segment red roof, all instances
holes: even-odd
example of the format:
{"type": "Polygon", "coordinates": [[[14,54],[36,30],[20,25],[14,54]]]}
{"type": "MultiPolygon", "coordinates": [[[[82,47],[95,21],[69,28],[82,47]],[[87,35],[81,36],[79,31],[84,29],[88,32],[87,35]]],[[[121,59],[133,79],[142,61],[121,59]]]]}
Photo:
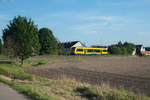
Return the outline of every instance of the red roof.
{"type": "Polygon", "coordinates": [[[141,53],[146,55],[150,55],[150,51],[141,51],[141,53]]]}

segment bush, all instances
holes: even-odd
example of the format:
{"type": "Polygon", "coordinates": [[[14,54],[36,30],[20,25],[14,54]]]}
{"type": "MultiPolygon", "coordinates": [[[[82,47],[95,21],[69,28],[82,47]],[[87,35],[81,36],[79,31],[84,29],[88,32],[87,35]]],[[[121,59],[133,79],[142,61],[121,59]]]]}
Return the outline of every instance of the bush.
{"type": "Polygon", "coordinates": [[[99,95],[96,90],[88,88],[89,87],[80,87],[75,90],[81,94],[81,96],[85,97],[89,99],[97,98],[99,95]]]}
{"type": "Polygon", "coordinates": [[[109,47],[108,50],[110,54],[113,54],[118,55],[122,54],[121,48],[118,47],[114,45],[113,45],[109,47]]]}
{"type": "Polygon", "coordinates": [[[118,42],[118,44],[113,45],[109,46],[108,51],[110,54],[121,55],[132,55],[133,52],[135,48],[135,45],[131,43],[125,42],[124,44],[120,42],[118,42]]]}

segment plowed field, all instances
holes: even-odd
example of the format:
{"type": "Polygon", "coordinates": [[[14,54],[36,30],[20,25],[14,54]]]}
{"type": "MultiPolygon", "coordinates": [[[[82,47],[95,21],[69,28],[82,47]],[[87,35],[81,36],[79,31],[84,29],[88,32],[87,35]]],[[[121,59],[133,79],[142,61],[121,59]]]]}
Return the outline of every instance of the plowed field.
{"type": "Polygon", "coordinates": [[[135,92],[140,93],[144,93],[149,96],[150,96],[150,57],[96,57],[92,57],[92,59],[81,59],[71,60],[67,59],[61,60],[57,60],[55,61],[50,64],[48,64],[38,67],[26,69],[27,72],[36,74],[42,76],[55,79],[59,78],[64,74],[69,77],[73,77],[80,81],[85,82],[87,82],[93,84],[99,84],[106,83],[110,84],[110,86],[119,88],[122,87],[135,92]]]}

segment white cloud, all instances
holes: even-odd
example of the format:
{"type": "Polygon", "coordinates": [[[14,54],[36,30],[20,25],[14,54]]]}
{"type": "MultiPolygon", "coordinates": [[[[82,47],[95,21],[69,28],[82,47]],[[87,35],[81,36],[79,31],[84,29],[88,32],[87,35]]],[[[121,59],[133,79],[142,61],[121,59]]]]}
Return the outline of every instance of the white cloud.
{"type": "Polygon", "coordinates": [[[84,30],[96,30],[98,27],[107,25],[107,23],[86,23],[88,24],[75,25],[72,27],[72,30],[79,30],[77,31],[84,30]]]}
{"type": "Polygon", "coordinates": [[[107,32],[107,33],[111,31],[119,31],[125,29],[126,23],[125,18],[120,16],[108,16],[100,14],[96,14],[89,12],[79,12],[81,13],[75,12],[57,12],[59,13],[47,14],[43,14],[42,16],[38,16],[38,17],[33,19],[37,20],[34,22],[43,23],[42,25],[46,25],[52,28],[52,27],[56,27],[61,29],[62,27],[66,30],[70,32],[84,34],[102,34],[107,32]],[[53,23],[54,24],[49,24],[49,23],[53,23]],[[58,20],[55,20],[56,19],[58,20]]]}
{"type": "Polygon", "coordinates": [[[112,23],[113,24],[117,18],[113,16],[106,16],[94,15],[96,16],[92,15],[94,16],[91,15],[91,16],[84,14],[77,16],[77,19],[83,22],[82,24],[77,24],[72,26],[71,29],[74,31],[76,31],[83,34],[99,34],[103,32],[105,31],[103,30],[105,30],[107,29],[105,28],[110,29],[112,23]]]}
{"type": "Polygon", "coordinates": [[[124,6],[129,7],[138,6],[142,6],[146,5],[150,3],[150,0],[121,0],[123,1],[118,1],[114,2],[116,1],[104,3],[107,5],[114,6],[124,6]]]}
{"type": "Polygon", "coordinates": [[[0,0],[0,2],[12,2],[14,0],[0,0]]]}
{"type": "Polygon", "coordinates": [[[150,34],[150,32],[138,32],[138,35],[142,36],[146,36],[150,34]]]}
{"type": "Polygon", "coordinates": [[[88,16],[90,17],[86,17],[85,19],[90,20],[99,20],[102,21],[100,20],[108,21],[112,21],[114,19],[110,16],[88,16]]]}
{"type": "Polygon", "coordinates": [[[103,29],[104,31],[108,24],[107,22],[103,22],[101,23],[89,23],[76,25],[72,26],[71,29],[72,31],[76,31],[77,33],[86,34],[98,34],[102,33],[103,29]]]}
{"type": "Polygon", "coordinates": [[[63,18],[61,17],[66,18],[68,19],[69,18],[80,20],[83,21],[112,21],[113,20],[113,16],[109,16],[97,15],[89,15],[89,12],[83,13],[82,11],[81,13],[75,12],[59,12],[57,13],[43,15],[49,17],[47,18],[52,17],[56,17],[63,18]]]}

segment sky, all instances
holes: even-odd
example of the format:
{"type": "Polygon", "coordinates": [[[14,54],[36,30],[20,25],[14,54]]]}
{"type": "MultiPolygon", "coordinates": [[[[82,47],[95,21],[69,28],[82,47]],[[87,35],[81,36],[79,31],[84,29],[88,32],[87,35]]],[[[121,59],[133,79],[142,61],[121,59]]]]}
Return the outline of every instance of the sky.
{"type": "Polygon", "coordinates": [[[75,41],[80,41],[84,43],[88,46],[93,45],[109,45],[117,43],[119,41],[126,42],[124,41],[130,42],[136,44],[142,44],[145,46],[150,46],[150,0],[0,0],[0,37],[2,37],[2,30],[7,27],[7,25],[14,17],[19,15],[21,16],[25,16],[32,19],[38,27],[38,29],[46,27],[52,30],[54,35],[62,42],[75,41]]]}

